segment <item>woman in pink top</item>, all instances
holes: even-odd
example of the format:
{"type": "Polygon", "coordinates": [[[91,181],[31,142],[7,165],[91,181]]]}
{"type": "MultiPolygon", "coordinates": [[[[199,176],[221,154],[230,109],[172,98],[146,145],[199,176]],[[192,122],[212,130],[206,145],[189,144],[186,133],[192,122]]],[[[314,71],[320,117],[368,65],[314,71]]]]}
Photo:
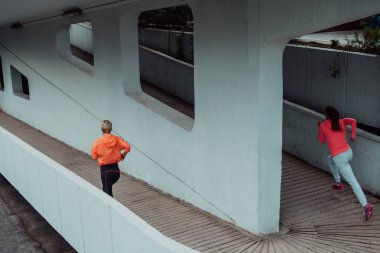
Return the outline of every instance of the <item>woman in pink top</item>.
{"type": "Polygon", "coordinates": [[[352,171],[352,169],[349,163],[352,159],[353,155],[352,151],[346,140],[346,126],[351,125],[352,130],[350,140],[355,142],[356,134],[356,120],[351,118],[346,118],[340,119],[338,111],[333,107],[329,106],[325,108],[325,114],[326,120],[322,123],[318,121],[319,129],[319,140],[321,144],[324,144],[326,140],[331,154],[328,156],[327,161],[335,181],[332,187],[336,190],[343,190],[344,186],[341,182],[340,173],[350,185],[358,199],[360,203],[364,208],[366,220],[369,220],[372,214],[373,205],[369,204],[363,192],[352,171]]]}

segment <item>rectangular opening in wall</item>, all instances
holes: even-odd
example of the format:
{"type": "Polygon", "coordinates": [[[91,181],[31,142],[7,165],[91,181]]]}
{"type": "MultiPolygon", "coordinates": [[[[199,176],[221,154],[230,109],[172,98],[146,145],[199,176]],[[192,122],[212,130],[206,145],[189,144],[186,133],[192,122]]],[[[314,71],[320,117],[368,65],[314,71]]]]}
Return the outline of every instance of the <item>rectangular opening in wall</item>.
{"type": "Polygon", "coordinates": [[[380,34],[379,14],[373,16],[365,17],[351,22],[345,23],[290,40],[283,53],[283,98],[290,102],[323,114],[326,106],[334,106],[340,113],[340,117],[348,117],[356,119],[360,128],[370,133],[380,136],[380,114],[378,113],[380,106],[379,94],[380,90],[380,76],[378,72],[380,64],[380,46],[372,34],[380,34]]]}
{"type": "Polygon", "coordinates": [[[93,35],[92,26],[91,22],[83,22],[70,25],[70,46],[71,54],[76,57],[90,64],[90,65],[94,65],[93,46],[93,35]]]}
{"type": "Polygon", "coordinates": [[[138,23],[139,39],[139,59],[141,87],[144,92],[165,104],[182,113],[194,119],[194,84],[193,29],[193,17],[191,8],[187,5],[181,5],[172,7],[142,12],[139,17],[138,23]]]}
{"type": "Polygon", "coordinates": [[[1,55],[0,58],[0,90],[3,91],[4,89],[4,85],[5,87],[4,83],[3,70],[1,55]]]}
{"type": "Polygon", "coordinates": [[[29,89],[29,82],[26,76],[24,75],[15,68],[16,67],[11,66],[11,71],[12,85],[13,93],[16,95],[26,99],[29,99],[30,94],[29,89]]]}

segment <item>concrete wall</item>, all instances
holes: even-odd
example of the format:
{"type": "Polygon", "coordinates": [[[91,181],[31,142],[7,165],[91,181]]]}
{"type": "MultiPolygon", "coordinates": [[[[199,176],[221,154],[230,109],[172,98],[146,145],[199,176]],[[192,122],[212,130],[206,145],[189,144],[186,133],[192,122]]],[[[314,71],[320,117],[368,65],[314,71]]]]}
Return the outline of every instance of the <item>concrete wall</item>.
{"type": "MultiPolygon", "coordinates": [[[[197,62],[194,71],[194,84],[196,120],[189,118],[143,93],[140,88],[137,16],[141,11],[183,3],[183,1],[137,1],[125,5],[87,13],[82,17],[63,19],[27,26],[20,30],[6,30],[0,32],[0,43],[4,45],[0,50],[4,65],[5,91],[0,93],[1,108],[6,112],[82,151],[89,152],[93,140],[100,135],[100,119],[110,119],[114,124],[114,130],[133,144],[131,155],[121,169],[141,179],[162,190],[187,201],[228,221],[252,231],[260,231],[257,222],[257,150],[255,128],[255,114],[251,113],[256,103],[256,89],[254,83],[250,81],[253,73],[246,50],[248,46],[247,41],[239,39],[240,34],[247,34],[246,18],[239,13],[245,7],[245,3],[236,4],[230,17],[221,14],[230,11],[230,4],[211,1],[205,5],[200,2],[189,2],[196,14],[196,22],[203,27],[195,38],[195,58],[197,62]],[[59,54],[59,43],[56,44],[58,31],[65,26],[84,21],[91,21],[93,26],[95,61],[92,73],[84,71],[59,54]],[[28,77],[31,97],[28,101],[15,96],[10,92],[11,82],[9,68],[11,64],[28,77]],[[230,33],[218,29],[220,23],[214,19],[228,21],[230,33]],[[206,10],[215,8],[220,11],[211,14],[206,10]],[[225,133],[239,133],[232,137],[225,133]],[[229,59],[235,59],[232,66],[229,59]],[[216,31],[211,37],[210,31],[216,31]]],[[[278,217],[269,221],[275,223],[273,229],[278,229],[278,217]]]]}
{"type": "Polygon", "coordinates": [[[0,127],[0,173],[6,177],[9,181],[23,196],[78,252],[101,253],[131,252],[160,253],[193,253],[197,252],[182,245],[164,236],[149,225],[127,208],[92,185],[33,148],[4,129],[0,127]]]}
{"type": "Polygon", "coordinates": [[[291,101],[307,107],[316,111],[323,112],[325,106],[330,105],[334,106],[341,112],[342,116],[347,116],[356,118],[360,123],[374,127],[380,127],[380,101],[379,97],[380,91],[380,78],[379,74],[380,60],[380,56],[359,53],[309,47],[289,45],[285,48],[283,61],[284,75],[284,98],[291,101]],[[334,70],[337,71],[334,78],[334,70]]]}
{"type": "Polygon", "coordinates": [[[372,0],[315,0],[311,1],[297,0],[243,1],[211,0],[206,1],[194,0],[137,0],[102,9],[94,9],[74,18],[64,18],[28,25],[19,30],[1,30],[0,35],[0,53],[4,64],[5,91],[0,93],[0,105],[2,109],[41,130],[85,152],[89,152],[92,141],[100,134],[99,121],[106,118],[113,121],[115,130],[133,144],[132,152],[121,169],[169,193],[250,231],[261,233],[269,233],[279,231],[282,134],[282,59],[284,46],[290,38],[369,15],[380,11],[380,2],[372,0]],[[195,121],[143,93],[140,86],[137,18],[141,11],[187,3],[191,6],[194,16],[194,79],[195,121]],[[91,20],[94,30],[94,68],[86,72],[57,53],[61,46],[68,52],[67,47],[57,42],[57,31],[70,24],[91,20]],[[11,63],[29,78],[31,100],[26,100],[13,95],[10,91],[11,80],[8,69],[11,63]]]}
{"type": "MultiPolygon", "coordinates": [[[[283,130],[283,144],[284,150],[306,161],[317,168],[321,168],[329,172],[328,164],[326,159],[329,154],[327,144],[321,145],[318,141],[318,129],[317,122],[324,119],[323,115],[314,111],[287,101],[284,101],[284,107],[283,130]]],[[[351,163],[354,173],[362,188],[378,195],[380,194],[380,155],[380,137],[358,129],[356,141],[350,144],[354,154],[354,157],[351,163]]],[[[347,139],[351,133],[349,129],[347,139]]]]}
{"type": "Polygon", "coordinates": [[[141,79],[187,102],[194,105],[194,67],[191,65],[168,56],[159,52],[140,46],[139,49],[140,73],[141,79]]]}
{"type": "MultiPolygon", "coordinates": [[[[173,57],[176,58],[177,56],[178,45],[177,40],[177,36],[182,32],[178,31],[173,31],[157,29],[141,28],[139,30],[139,44],[145,47],[147,47],[158,51],[173,57]]],[[[194,63],[193,56],[193,33],[187,32],[183,32],[183,45],[184,61],[192,64],[194,63]]]]}

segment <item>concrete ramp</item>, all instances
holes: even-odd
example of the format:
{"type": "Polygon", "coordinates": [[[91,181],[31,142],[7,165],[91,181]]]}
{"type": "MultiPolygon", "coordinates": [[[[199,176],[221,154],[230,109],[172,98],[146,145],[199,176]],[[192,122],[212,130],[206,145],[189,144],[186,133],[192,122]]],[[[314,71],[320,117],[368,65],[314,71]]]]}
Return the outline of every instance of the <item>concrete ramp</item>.
{"type": "MultiPolygon", "coordinates": [[[[50,222],[55,220],[52,213],[55,206],[43,202],[43,196],[55,200],[60,208],[56,213],[60,226],[54,227],[80,252],[180,252],[237,252],[292,252],[380,252],[380,210],[379,199],[369,196],[370,201],[375,203],[375,215],[369,223],[364,220],[363,211],[349,187],[342,192],[336,193],[331,188],[331,179],[328,174],[312,167],[287,154],[283,154],[283,166],[281,216],[282,228],[280,233],[266,236],[254,235],[233,226],[182,201],[175,199],[124,173],[114,188],[114,194],[116,201],[101,192],[100,176],[97,164],[88,155],[78,151],[56,140],[20,121],[0,111],[1,140],[0,144],[1,158],[7,160],[0,163],[2,173],[21,188],[19,190],[23,195],[31,197],[32,204],[38,202],[29,184],[34,182],[44,188],[44,184],[50,185],[52,194],[41,192],[42,200],[41,214],[50,222]],[[17,145],[32,146],[23,151],[22,157],[27,157],[26,152],[33,152],[34,148],[62,166],[73,180],[74,188],[72,195],[60,196],[58,190],[54,193],[53,188],[70,183],[63,177],[64,171],[56,172],[56,182],[49,182],[49,167],[44,168],[45,173],[41,173],[31,181],[23,188],[22,180],[14,177],[16,172],[11,172],[12,166],[17,151],[16,144],[9,149],[9,140],[13,140],[17,145]],[[92,199],[84,199],[84,193],[79,189],[79,206],[71,205],[63,206],[59,204],[75,198],[75,190],[85,186],[92,199]],[[75,227],[66,227],[70,224],[67,218],[79,208],[80,214],[75,227]],[[127,233],[130,226],[136,226],[138,233],[127,233]],[[75,232],[84,237],[79,241],[72,237],[75,232]],[[137,216],[133,222],[127,219],[133,217],[131,211],[145,221],[141,221],[137,216]],[[103,227],[108,226],[107,222],[112,224],[110,232],[103,227]],[[103,216],[94,214],[104,209],[103,216]],[[107,214],[111,217],[106,223],[103,219],[107,219],[107,214]],[[140,231],[150,231],[150,235],[140,231]],[[125,231],[118,234],[114,231],[125,231]],[[86,230],[85,225],[92,230],[86,230]],[[155,233],[155,229],[161,233],[155,233]]],[[[23,164],[18,163],[13,168],[22,168],[26,174],[33,172],[27,171],[34,165],[25,160],[23,164]]]]}

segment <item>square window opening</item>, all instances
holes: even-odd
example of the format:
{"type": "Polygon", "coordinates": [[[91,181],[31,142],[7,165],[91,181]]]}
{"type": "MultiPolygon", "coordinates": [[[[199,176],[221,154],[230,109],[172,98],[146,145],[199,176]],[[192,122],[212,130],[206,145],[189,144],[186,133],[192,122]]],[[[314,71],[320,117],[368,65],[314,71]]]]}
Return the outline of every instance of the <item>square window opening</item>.
{"type": "Polygon", "coordinates": [[[145,11],[139,15],[138,26],[139,55],[140,77],[140,84],[143,92],[167,105],[181,113],[193,119],[195,118],[194,105],[194,89],[193,24],[193,17],[191,8],[187,5],[181,5],[161,9],[145,11]]]}
{"type": "Polygon", "coordinates": [[[93,44],[93,39],[92,22],[82,22],[80,23],[71,24],[69,29],[70,39],[70,51],[72,55],[76,57],[93,66],[94,65],[93,44]]]}
{"type": "Polygon", "coordinates": [[[11,66],[11,71],[12,85],[13,93],[18,96],[27,99],[31,98],[30,97],[29,83],[28,78],[16,69],[15,67],[11,66]]]}

